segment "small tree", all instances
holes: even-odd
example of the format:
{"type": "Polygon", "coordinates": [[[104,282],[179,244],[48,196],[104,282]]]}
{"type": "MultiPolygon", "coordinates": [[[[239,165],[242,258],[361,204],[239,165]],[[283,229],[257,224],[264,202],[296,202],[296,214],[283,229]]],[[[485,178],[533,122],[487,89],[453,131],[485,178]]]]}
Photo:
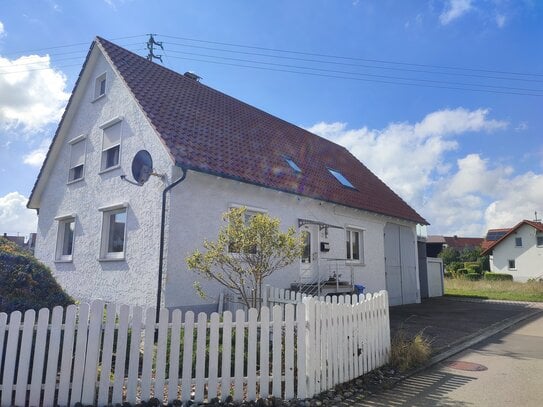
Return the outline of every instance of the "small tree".
{"type": "MultiPolygon", "coordinates": [[[[203,244],[205,251],[196,250],[185,259],[189,268],[207,279],[216,281],[234,293],[246,307],[260,307],[263,280],[276,271],[283,268],[292,263],[300,257],[303,246],[303,241],[301,237],[296,235],[295,229],[291,227],[285,232],[280,231],[280,220],[260,213],[248,218],[246,208],[232,208],[222,216],[227,225],[221,228],[216,241],[205,240],[203,244]]],[[[195,286],[201,295],[205,295],[196,282],[195,286]]]]}

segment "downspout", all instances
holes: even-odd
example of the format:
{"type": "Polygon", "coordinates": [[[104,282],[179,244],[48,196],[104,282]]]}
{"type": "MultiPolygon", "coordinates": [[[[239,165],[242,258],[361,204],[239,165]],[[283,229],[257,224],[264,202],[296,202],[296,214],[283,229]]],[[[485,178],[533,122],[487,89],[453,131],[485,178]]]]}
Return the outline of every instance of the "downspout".
{"type": "Polygon", "coordinates": [[[164,189],[162,195],[161,225],[160,234],[160,250],[159,257],[158,280],[157,292],[156,315],[156,322],[158,323],[159,319],[161,303],[162,280],[163,272],[164,246],[165,224],[166,201],[167,193],[172,189],[179,184],[185,179],[187,174],[187,170],[183,167],[180,168],[183,172],[182,176],[164,189]]]}

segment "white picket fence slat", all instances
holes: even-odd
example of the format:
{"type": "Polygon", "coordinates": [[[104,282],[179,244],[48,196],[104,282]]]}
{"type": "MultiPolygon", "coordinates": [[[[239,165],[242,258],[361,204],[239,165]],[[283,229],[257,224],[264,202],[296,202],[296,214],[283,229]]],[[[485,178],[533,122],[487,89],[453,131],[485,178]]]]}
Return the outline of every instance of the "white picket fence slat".
{"type": "Polygon", "coordinates": [[[9,315],[0,312],[0,406],[18,405],[43,406],[85,404],[102,406],[126,402],[135,403],[154,397],[165,403],[176,400],[201,402],[215,398],[224,400],[230,395],[237,401],[273,396],[289,399],[295,398],[304,399],[343,383],[386,363],[390,352],[390,335],[387,292],[329,298],[315,298],[282,289],[269,289],[266,295],[267,305],[259,309],[237,310],[234,319],[231,312],[208,314],[162,309],[156,322],[156,309],[106,304],[102,301],[38,311],[14,312],[9,315]]]}

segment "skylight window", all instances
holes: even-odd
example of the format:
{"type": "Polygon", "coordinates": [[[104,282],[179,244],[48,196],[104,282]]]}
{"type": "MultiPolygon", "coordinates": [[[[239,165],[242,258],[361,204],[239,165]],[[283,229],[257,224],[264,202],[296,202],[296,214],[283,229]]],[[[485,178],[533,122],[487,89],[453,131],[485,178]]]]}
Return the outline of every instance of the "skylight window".
{"type": "Polygon", "coordinates": [[[329,168],[329,172],[344,186],[355,189],[354,188],[354,187],[348,179],[340,172],[329,168]]]}
{"type": "Polygon", "coordinates": [[[285,158],[285,160],[294,171],[298,173],[301,173],[301,169],[300,168],[293,160],[289,158],[285,158]]]}

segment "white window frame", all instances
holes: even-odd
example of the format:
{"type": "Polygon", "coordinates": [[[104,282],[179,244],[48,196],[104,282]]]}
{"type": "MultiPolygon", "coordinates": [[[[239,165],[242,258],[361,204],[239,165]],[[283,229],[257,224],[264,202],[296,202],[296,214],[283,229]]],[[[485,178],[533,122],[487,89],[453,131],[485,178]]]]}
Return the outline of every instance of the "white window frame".
{"type": "Polygon", "coordinates": [[[106,95],[107,91],[107,72],[103,72],[103,73],[97,76],[95,80],[94,93],[94,97],[93,102],[102,98],[106,95]],[[101,85],[103,81],[104,83],[104,89],[102,93],[101,85]]]}
{"type": "Polygon", "coordinates": [[[99,261],[117,261],[126,259],[127,235],[128,213],[128,203],[121,203],[105,207],[99,208],[102,213],[102,226],[101,235],[100,254],[99,261]],[[108,249],[110,237],[110,217],[120,213],[125,213],[125,222],[123,238],[123,252],[109,252],[108,249]]]}
{"type": "Polygon", "coordinates": [[[515,247],[521,247],[523,246],[522,237],[515,237],[515,247]]]}
{"type": "Polygon", "coordinates": [[[68,179],[67,183],[69,184],[78,182],[83,180],[85,176],[86,152],[87,145],[86,140],[86,135],[82,134],[67,142],[69,143],[71,148],[70,155],[70,159],[68,175],[68,179]],[[74,146],[79,143],[84,143],[83,152],[83,159],[82,164],[75,166],[72,166],[73,156],[72,158],[74,146]],[[82,174],[80,178],[72,179],[72,170],[82,165],[82,174]]]}
{"type": "Polygon", "coordinates": [[[102,130],[102,143],[100,167],[100,174],[114,170],[120,168],[121,164],[122,146],[123,124],[123,116],[117,116],[99,126],[102,130]],[[119,132],[120,132],[119,137],[118,143],[108,147],[104,149],[104,143],[106,130],[117,124],[121,125],[119,132]],[[107,156],[108,152],[114,148],[118,148],[118,160],[117,164],[107,167],[105,165],[107,161],[107,156]]]}
{"type": "Polygon", "coordinates": [[[66,215],[57,217],[54,219],[58,222],[57,235],[55,254],[55,262],[72,262],[75,245],[75,239],[76,217],[73,213],[69,215],[66,215]],[[64,250],[66,225],[73,224],[72,236],[71,243],[71,254],[63,254],[64,250]]]}
{"type": "Polygon", "coordinates": [[[365,242],[364,244],[365,236],[365,229],[357,226],[349,225],[345,225],[345,244],[348,242],[347,237],[348,234],[352,236],[353,233],[358,233],[359,240],[358,244],[359,254],[360,259],[353,259],[353,252],[352,248],[354,243],[352,237],[350,237],[351,247],[350,256],[345,245],[346,252],[346,263],[351,264],[365,265],[365,242]]]}
{"type": "Polygon", "coordinates": [[[514,259],[508,259],[508,270],[516,270],[516,260],[514,259]],[[511,262],[513,265],[513,267],[511,267],[511,262]]]}

